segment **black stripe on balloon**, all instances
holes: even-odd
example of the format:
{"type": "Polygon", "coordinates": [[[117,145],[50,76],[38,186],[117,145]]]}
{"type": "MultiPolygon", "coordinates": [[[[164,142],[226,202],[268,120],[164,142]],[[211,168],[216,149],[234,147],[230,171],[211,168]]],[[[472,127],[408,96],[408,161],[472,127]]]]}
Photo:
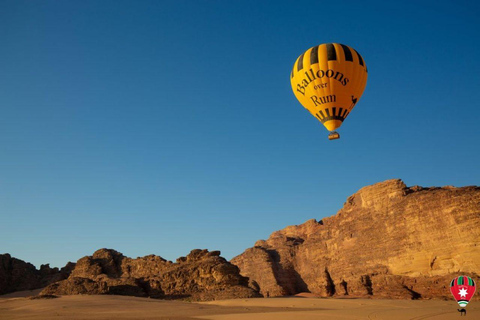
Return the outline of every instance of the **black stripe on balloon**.
{"type": "Polygon", "coordinates": [[[311,65],[319,63],[318,62],[318,46],[314,47],[313,47],[310,54],[310,63],[311,65]]]}
{"type": "Polygon", "coordinates": [[[295,77],[294,76],[294,71],[292,68],[291,74],[291,78],[295,77]]]}
{"type": "Polygon", "coordinates": [[[341,44],[340,45],[343,49],[345,56],[345,61],[353,61],[353,57],[350,49],[348,46],[341,44]]]}
{"type": "Polygon", "coordinates": [[[303,68],[303,62],[304,54],[306,53],[304,53],[299,57],[297,65],[297,71],[301,71],[303,68]]]}
{"type": "Polygon", "coordinates": [[[331,115],[332,116],[328,116],[321,119],[321,123],[324,124],[325,122],[333,120],[337,120],[343,122],[344,120],[345,119],[339,116],[331,115]]]}
{"type": "Polygon", "coordinates": [[[342,110],[344,108],[339,108],[339,112],[337,116],[336,112],[336,107],[331,108],[333,109],[333,114],[330,113],[330,109],[324,109],[326,116],[323,113],[321,109],[316,115],[319,120],[323,124],[328,121],[335,120],[337,120],[343,122],[348,114],[345,109],[345,114],[341,116],[342,110]]]}
{"type": "Polygon", "coordinates": [[[341,116],[342,116],[343,110],[343,108],[339,108],[339,112],[338,115],[341,116]]]}
{"type": "Polygon", "coordinates": [[[450,284],[450,287],[453,287],[454,285],[454,283],[455,279],[453,279],[450,284]]]}
{"type": "Polygon", "coordinates": [[[333,44],[331,43],[327,44],[326,43],[327,49],[327,57],[328,61],[335,60],[337,60],[337,57],[335,48],[333,44]]]}
{"type": "Polygon", "coordinates": [[[363,58],[361,56],[355,49],[354,50],[356,53],[358,57],[360,65],[364,66],[363,58]]]}

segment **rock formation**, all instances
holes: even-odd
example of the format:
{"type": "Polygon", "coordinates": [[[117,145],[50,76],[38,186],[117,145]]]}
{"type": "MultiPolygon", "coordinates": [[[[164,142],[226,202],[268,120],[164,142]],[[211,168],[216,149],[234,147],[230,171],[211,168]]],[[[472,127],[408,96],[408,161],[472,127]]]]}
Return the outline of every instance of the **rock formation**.
{"type": "Polygon", "coordinates": [[[51,283],[67,278],[74,266],[74,264],[70,263],[60,270],[57,268],[52,268],[47,264],[40,267],[39,271],[34,265],[12,257],[8,254],[0,254],[0,294],[4,294],[17,291],[28,290],[32,290],[44,287],[51,283]]]}
{"type": "Polygon", "coordinates": [[[310,292],[323,296],[383,297],[392,298],[450,298],[449,281],[459,274],[469,275],[480,284],[480,187],[461,187],[424,188],[417,186],[409,188],[400,180],[389,180],[384,182],[362,188],[348,199],[343,208],[334,216],[317,221],[312,219],[298,226],[291,226],[273,233],[268,240],[257,241],[254,246],[230,261],[239,267],[242,275],[257,283],[263,296],[291,295],[301,292],[310,292]]]}
{"type": "Polygon", "coordinates": [[[158,256],[151,255],[135,259],[129,258],[114,250],[108,249],[100,249],[91,256],[87,256],[80,259],[68,279],[54,283],[43,290],[41,294],[61,295],[84,294],[111,294],[140,296],[167,299],[173,299],[184,298],[197,301],[234,298],[259,297],[258,291],[248,287],[248,279],[240,276],[238,268],[221,257],[219,251],[192,250],[188,256],[179,258],[175,264],[158,256]]]}

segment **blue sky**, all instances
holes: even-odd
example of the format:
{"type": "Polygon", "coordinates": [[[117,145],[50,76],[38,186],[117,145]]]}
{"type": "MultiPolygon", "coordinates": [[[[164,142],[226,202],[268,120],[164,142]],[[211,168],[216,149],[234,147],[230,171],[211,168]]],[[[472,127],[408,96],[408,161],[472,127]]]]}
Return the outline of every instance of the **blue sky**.
{"type": "Polygon", "coordinates": [[[172,261],[198,247],[221,251],[228,260],[275,230],[336,214],[348,197],[363,186],[398,177],[408,185],[447,186],[479,185],[480,63],[480,45],[478,39],[480,5],[474,1],[34,1],[1,1],[0,10],[0,251],[39,265],[45,263],[60,267],[104,247],[113,248],[131,257],[156,254],[172,261]],[[345,43],[360,52],[368,65],[369,77],[365,94],[339,131],[342,139],[328,142],[326,129],[297,102],[290,88],[289,75],[296,58],[309,47],[328,42],[345,43]]]}

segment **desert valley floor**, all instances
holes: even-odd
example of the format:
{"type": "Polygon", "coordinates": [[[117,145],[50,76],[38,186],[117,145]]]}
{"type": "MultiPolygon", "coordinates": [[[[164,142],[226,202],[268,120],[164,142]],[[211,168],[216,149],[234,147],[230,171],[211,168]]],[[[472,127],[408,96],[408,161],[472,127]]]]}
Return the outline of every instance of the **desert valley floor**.
{"type": "MultiPolygon", "coordinates": [[[[107,295],[95,296],[80,295],[72,296],[64,296],[53,299],[29,299],[16,294],[0,296],[0,319],[11,320],[17,319],[32,320],[63,319],[75,320],[86,319],[110,320],[135,319],[183,320],[191,319],[234,320],[291,320],[346,319],[409,319],[413,320],[430,319],[457,319],[460,315],[457,311],[457,305],[455,301],[428,300],[380,300],[358,299],[324,299],[305,296],[297,297],[243,299],[215,301],[200,303],[158,300],[154,299],[107,295]]],[[[467,308],[467,319],[480,319],[480,305],[479,301],[473,301],[467,308]]]]}

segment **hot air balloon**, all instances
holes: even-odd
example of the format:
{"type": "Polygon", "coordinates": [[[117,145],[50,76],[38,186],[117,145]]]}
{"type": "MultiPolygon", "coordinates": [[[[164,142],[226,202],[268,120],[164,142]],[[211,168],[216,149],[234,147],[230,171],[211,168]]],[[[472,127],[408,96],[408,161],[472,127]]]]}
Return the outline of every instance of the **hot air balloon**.
{"type": "Polygon", "coordinates": [[[451,281],[450,286],[450,290],[452,294],[460,306],[461,307],[466,307],[473,295],[475,294],[476,288],[474,280],[467,276],[459,276],[451,281]]]}
{"type": "Polygon", "coordinates": [[[363,58],[356,50],[346,45],[334,43],[329,43],[310,48],[300,55],[294,64],[291,74],[291,84],[293,92],[300,103],[330,131],[329,138],[331,140],[341,137],[336,131],[350,113],[362,95],[366,85],[368,74],[367,67],[363,58]]]}

